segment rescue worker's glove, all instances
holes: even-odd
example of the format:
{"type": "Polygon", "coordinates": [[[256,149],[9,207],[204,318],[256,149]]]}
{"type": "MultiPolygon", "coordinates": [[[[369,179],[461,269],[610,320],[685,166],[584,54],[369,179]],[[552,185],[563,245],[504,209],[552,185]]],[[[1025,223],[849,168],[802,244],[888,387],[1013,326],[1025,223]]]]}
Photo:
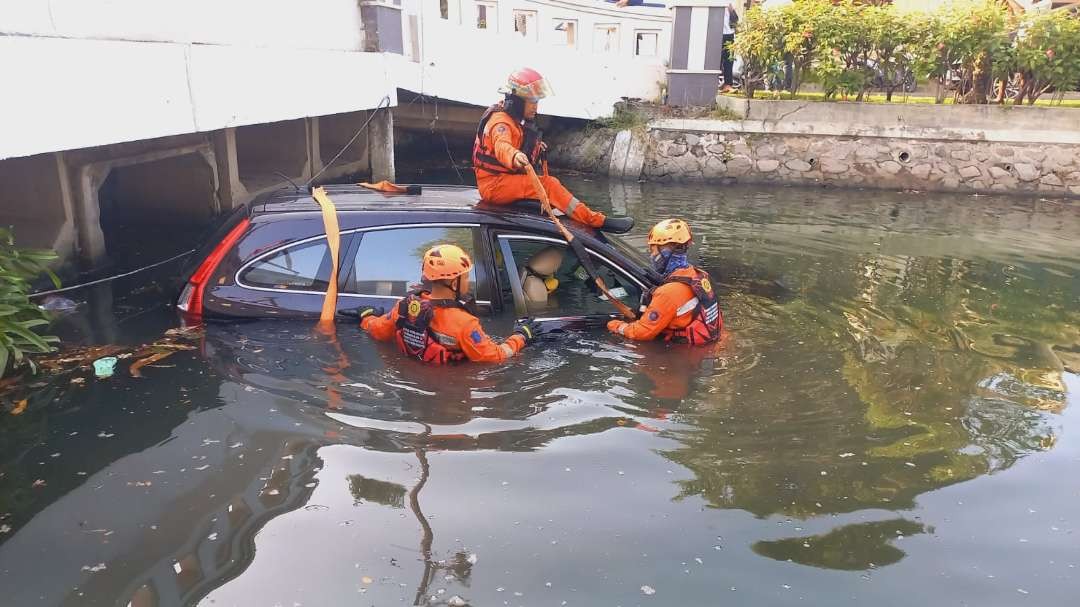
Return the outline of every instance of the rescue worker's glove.
{"type": "Polygon", "coordinates": [[[525,345],[532,343],[535,339],[541,335],[543,331],[540,323],[532,319],[523,319],[516,324],[514,328],[514,333],[522,336],[525,341],[525,345]]]}
{"type": "Polygon", "coordinates": [[[621,335],[625,335],[625,330],[628,325],[628,323],[618,319],[612,319],[607,323],[607,327],[610,332],[615,333],[621,335]]]}
{"type": "Polygon", "coordinates": [[[370,308],[365,308],[360,311],[359,316],[361,323],[367,316],[382,317],[385,313],[384,308],[380,307],[368,307],[370,308]]]}
{"type": "Polygon", "coordinates": [[[515,169],[522,169],[530,164],[529,157],[525,153],[521,151],[517,151],[512,158],[513,164],[515,169]]]}

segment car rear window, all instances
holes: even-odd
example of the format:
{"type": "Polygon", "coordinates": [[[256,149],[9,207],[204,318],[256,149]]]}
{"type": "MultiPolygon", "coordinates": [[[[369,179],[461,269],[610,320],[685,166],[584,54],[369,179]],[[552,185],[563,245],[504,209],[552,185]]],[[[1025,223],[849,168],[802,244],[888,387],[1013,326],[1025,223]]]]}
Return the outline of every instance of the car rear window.
{"type": "Polygon", "coordinates": [[[287,290],[325,292],[328,287],[331,263],[327,244],[325,238],[288,247],[274,253],[251,264],[243,270],[239,278],[242,285],[251,287],[287,290]]]}

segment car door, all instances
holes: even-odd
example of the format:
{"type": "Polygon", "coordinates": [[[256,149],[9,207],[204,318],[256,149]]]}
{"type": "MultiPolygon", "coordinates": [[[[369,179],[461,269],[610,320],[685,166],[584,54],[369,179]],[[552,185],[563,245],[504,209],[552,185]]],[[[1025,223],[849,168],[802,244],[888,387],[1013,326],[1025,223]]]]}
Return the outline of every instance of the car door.
{"type": "Polygon", "coordinates": [[[475,261],[470,276],[473,295],[476,299],[477,307],[482,314],[490,314],[495,305],[490,296],[491,270],[479,223],[431,223],[387,225],[355,230],[353,244],[348,251],[341,286],[341,298],[349,300],[348,308],[354,310],[370,307],[380,307],[387,310],[411,290],[421,285],[421,263],[424,252],[438,244],[454,244],[463,248],[475,261]]]}
{"type": "MultiPolygon", "coordinates": [[[[494,248],[499,254],[496,264],[499,274],[499,296],[506,307],[512,307],[518,316],[528,316],[550,323],[549,327],[580,329],[601,327],[617,314],[615,309],[597,289],[575,253],[565,240],[551,236],[522,232],[498,231],[493,234],[494,248]],[[539,264],[547,267],[533,268],[539,264]]],[[[611,293],[632,309],[638,309],[646,285],[606,256],[586,247],[598,272],[611,293]]]]}

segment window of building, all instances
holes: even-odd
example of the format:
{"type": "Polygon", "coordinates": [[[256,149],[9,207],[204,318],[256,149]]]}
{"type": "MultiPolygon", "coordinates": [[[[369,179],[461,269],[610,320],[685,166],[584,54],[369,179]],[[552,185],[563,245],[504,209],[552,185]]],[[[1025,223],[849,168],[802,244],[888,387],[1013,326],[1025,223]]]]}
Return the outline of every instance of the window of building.
{"type": "Polygon", "coordinates": [[[658,53],[659,39],[659,31],[640,30],[636,32],[635,41],[635,56],[655,57],[658,53]]]}
{"type": "Polygon", "coordinates": [[[514,22],[514,30],[524,38],[534,41],[538,40],[538,33],[536,25],[537,15],[536,11],[517,10],[513,10],[514,22]]]}
{"type": "Polygon", "coordinates": [[[596,53],[616,53],[619,49],[619,24],[598,24],[594,26],[593,45],[593,51],[596,53]]]}
{"type": "Polygon", "coordinates": [[[352,267],[346,279],[344,292],[357,294],[390,297],[403,297],[416,285],[421,284],[421,263],[424,253],[436,244],[455,244],[463,248],[474,260],[474,270],[470,272],[471,284],[475,285],[475,229],[470,227],[430,227],[388,229],[363,233],[352,267]]]}
{"type": "Polygon", "coordinates": [[[325,292],[330,278],[331,263],[327,244],[325,238],[285,248],[251,264],[239,275],[240,283],[246,286],[284,290],[325,292]]]}
{"type": "Polygon", "coordinates": [[[553,38],[553,43],[559,46],[576,47],[577,37],[577,20],[555,19],[554,24],[555,34],[553,38]]]}
{"type": "Polygon", "coordinates": [[[498,31],[498,22],[497,5],[492,2],[478,2],[476,4],[476,25],[477,29],[498,31]]]}

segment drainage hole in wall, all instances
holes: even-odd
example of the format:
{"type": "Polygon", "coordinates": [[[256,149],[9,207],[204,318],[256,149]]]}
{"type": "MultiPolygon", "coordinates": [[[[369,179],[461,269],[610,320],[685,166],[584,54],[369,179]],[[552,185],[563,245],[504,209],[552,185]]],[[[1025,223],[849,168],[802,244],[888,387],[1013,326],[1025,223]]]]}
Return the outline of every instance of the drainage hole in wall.
{"type": "Polygon", "coordinates": [[[1007,171],[1012,171],[1012,167],[1013,168],[1011,164],[1005,164],[1003,168],[1007,171]]]}
{"type": "Polygon", "coordinates": [[[904,151],[899,154],[898,158],[899,158],[900,162],[907,162],[910,160],[910,156],[909,152],[905,151],[904,151]]]}
{"type": "Polygon", "coordinates": [[[808,160],[808,164],[812,165],[811,166],[815,165],[817,159],[811,158],[808,160]]]}

